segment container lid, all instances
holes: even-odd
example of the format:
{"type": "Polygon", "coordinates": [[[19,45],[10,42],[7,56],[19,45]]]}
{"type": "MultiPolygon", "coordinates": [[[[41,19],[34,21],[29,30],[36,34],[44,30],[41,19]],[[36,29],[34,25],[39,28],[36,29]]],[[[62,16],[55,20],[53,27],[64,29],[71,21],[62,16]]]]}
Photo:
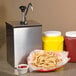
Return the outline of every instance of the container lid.
{"type": "Polygon", "coordinates": [[[61,36],[61,32],[59,31],[47,31],[42,34],[45,36],[61,36]]]}
{"type": "Polygon", "coordinates": [[[76,37],[76,31],[68,31],[68,33],[67,31],[65,35],[69,37],[76,37]]]}
{"type": "Polygon", "coordinates": [[[6,22],[6,25],[10,25],[11,27],[15,28],[28,27],[41,27],[43,26],[39,23],[35,21],[31,20],[27,21],[29,23],[25,25],[21,25],[20,22],[21,21],[12,21],[6,22]]]}

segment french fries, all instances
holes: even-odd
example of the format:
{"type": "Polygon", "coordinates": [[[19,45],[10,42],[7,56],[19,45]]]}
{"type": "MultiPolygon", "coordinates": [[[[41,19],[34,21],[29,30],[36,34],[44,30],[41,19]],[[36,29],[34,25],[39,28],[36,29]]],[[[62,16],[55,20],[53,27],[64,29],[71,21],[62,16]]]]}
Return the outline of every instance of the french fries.
{"type": "Polygon", "coordinates": [[[59,56],[55,55],[57,54],[53,52],[47,52],[43,51],[45,52],[39,52],[37,51],[33,53],[32,58],[33,59],[32,62],[32,66],[37,67],[43,69],[47,69],[48,70],[57,66],[57,64],[61,62],[61,59],[57,57],[59,56]]]}

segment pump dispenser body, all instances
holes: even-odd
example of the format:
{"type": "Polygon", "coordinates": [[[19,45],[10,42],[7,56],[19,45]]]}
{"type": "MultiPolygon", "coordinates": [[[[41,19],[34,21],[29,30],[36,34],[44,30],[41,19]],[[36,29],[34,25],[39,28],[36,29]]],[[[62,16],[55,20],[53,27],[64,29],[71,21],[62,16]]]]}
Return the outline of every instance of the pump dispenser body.
{"type": "Polygon", "coordinates": [[[24,25],[21,25],[20,22],[15,22],[17,21],[13,22],[6,22],[6,33],[7,47],[7,61],[14,67],[15,67],[19,64],[21,63],[25,63],[26,59],[26,58],[30,52],[36,49],[42,49],[42,37],[41,39],[42,35],[42,25],[34,21],[28,21],[28,24],[24,25]]]}

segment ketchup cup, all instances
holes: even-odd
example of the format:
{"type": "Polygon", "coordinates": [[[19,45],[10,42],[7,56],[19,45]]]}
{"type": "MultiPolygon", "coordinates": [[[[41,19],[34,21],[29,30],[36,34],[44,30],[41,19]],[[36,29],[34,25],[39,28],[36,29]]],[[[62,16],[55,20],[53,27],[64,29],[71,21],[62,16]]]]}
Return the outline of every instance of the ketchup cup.
{"type": "Polygon", "coordinates": [[[21,75],[27,73],[28,71],[29,66],[26,64],[19,64],[17,67],[17,68],[19,75],[21,75]]]}

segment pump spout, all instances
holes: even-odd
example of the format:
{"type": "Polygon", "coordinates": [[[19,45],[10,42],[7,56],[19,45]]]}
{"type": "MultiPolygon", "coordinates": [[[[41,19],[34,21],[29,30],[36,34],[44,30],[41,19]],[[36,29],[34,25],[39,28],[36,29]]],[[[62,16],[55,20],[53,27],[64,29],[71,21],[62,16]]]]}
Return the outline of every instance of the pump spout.
{"type": "Polygon", "coordinates": [[[33,11],[33,8],[31,3],[29,3],[26,10],[25,15],[25,20],[28,21],[26,19],[29,8],[33,11]]]}
{"type": "Polygon", "coordinates": [[[30,7],[33,12],[33,8],[31,3],[29,3],[25,13],[25,17],[26,17],[29,9],[30,7]]]}

